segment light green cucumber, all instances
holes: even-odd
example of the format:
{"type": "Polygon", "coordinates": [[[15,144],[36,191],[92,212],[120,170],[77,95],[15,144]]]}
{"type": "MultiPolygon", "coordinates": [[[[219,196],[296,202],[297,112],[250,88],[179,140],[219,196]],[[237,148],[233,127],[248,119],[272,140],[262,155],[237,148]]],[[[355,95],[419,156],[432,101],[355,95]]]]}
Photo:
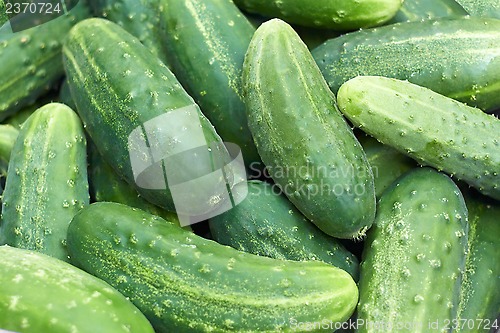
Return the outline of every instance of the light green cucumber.
{"type": "Polygon", "coordinates": [[[500,141],[498,137],[500,130],[500,120],[493,116],[427,89],[405,81],[381,77],[366,77],[360,76],[345,83],[339,90],[337,98],[340,109],[353,124],[382,142],[415,159],[422,164],[432,166],[464,181],[489,196],[500,200],[500,141]]]}
{"type": "Polygon", "coordinates": [[[325,234],[306,219],[280,191],[277,187],[261,181],[252,181],[237,185],[248,187],[248,193],[245,200],[230,210],[209,220],[211,234],[216,241],[224,245],[228,245],[238,250],[277,259],[298,261],[319,260],[345,270],[357,281],[358,275],[358,259],[346,249],[338,240],[325,234]]]}
{"type": "Polygon", "coordinates": [[[410,171],[397,180],[384,192],[377,205],[377,216],[372,228],[368,232],[360,268],[360,279],[359,283],[360,299],[357,309],[358,319],[366,323],[357,328],[357,332],[409,332],[413,333],[450,332],[450,324],[457,316],[460,288],[467,250],[467,236],[468,232],[467,209],[461,192],[448,176],[428,167],[410,171]]]}
{"type": "Polygon", "coordinates": [[[14,145],[16,139],[20,131],[11,125],[0,124],[0,176],[6,176],[9,162],[12,149],[14,145]]]}
{"type": "Polygon", "coordinates": [[[500,19],[500,2],[497,0],[456,0],[469,14],[473,16],[490,17],[500,19]]]}
{"type": "Polygon", "coordinates": [[[466,17],[444,18],[419,22],[407,22],[350,33],[330,40],[315,49],[312,53],[331,89],[335,94],[344,82],[359,75],[390,77],[409,81],[486,111],[490,111],[500,106],[500,48],[500,20],[494,19],[466,17]]]}
{"type": "Polygon", "coordinates": [[[64,74],[64,70],[61,58],[62,44],[70,28],[79,21],[89,16],[88,10],[85,1],[81,0],[71,11],[53,20],[43,24],[23,31],[0,36],[0,58],[2,62],[0,69],[0,122],[25,106],[34,103],[37,98],[53,87],[64,74]]]}
{"type": "Polygon", "coordinates": [[[86,141],[81,121],[73,110],[63,104],[51,103],[35,111],[24,124],[13,146],[9,166],[2,202],[2,214],[0,228],[0,244],[7,244],[12,246],[41,252],[59,259],[69,261],[66,246],[66,235],[68,226],[72,218],[78,211],[89,203],[89,198],[87,174],[86,141]]]}
{"type": "Polygon", "coordinates": [[[387,24],[391,24],[399,22],[412,21],[417,21],[429,19],[435,19],[444,17],[463,16],[468,15],[467,11],[454,0],[405,0],[397,13],[387,24]]]}
{"type": "Polygon", "coordinates": [[[246,56],[243,77],[249,123],[258,151],[272,178],[282,189],[289,199],[302,213],[325,233],[338,238],[360,238],[372,224],[375,213],[375,198],[372,172],[359,142],[337,108],[335,98],[328,87],[306,46],[289,25],[279,19],[273,19],[260,26],[253,38],[246,56]]]}
{"type": "Polygon", "coordinates": [[[151,325],[144,316],[131,302],[105,282],[69,264],[51,257],[32,251],[6,246],[0,246],[0,332],[6,330],[25,333],[38,333],[42,332],[61,333],[73,332],[86,333],[104,332],[109,333],[125,333],[130,332],[153,333],[151,325]]]}
{"type": "Polygon", "coordinates": [[[251,13],[255,13],[268,17],[279,18],[287,22],[310,27],[340,30],[353,30],[380,25],[392,18],[401,6],[403,1],[399,0],[367,0],[363,1],[351,0],[316,0],[314,1],[302,0],[236,0],[234,2],[241,8],[251,13]]]}
{"type": "MultiPolygon", "coordinates": [[[[75,216],[68,230],[68,245],[73,263],[109,283],[131,300],[149,319],[157,333],[170,332],[182,333],[213,332],[306,332],[296,328],[297,323],[314,322],[329,320],[335,323],[347,319],[353,312],[358,297],[356,284],[347,272],[321,262],[300,262],[279,260],[248,254],[200,237],[154,215],[116,203],[94,203],[75,216]]],[[[316,328],[313,332],[321,331],[316,328]]]]}

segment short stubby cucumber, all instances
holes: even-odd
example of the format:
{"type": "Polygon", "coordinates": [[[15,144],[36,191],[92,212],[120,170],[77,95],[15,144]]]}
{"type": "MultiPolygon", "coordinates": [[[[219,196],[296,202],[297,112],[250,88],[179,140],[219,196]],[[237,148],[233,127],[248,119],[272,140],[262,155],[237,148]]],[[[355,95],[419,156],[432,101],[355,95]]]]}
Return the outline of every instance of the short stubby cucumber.
{"type": "Polygon", "coordinates": [[[16,139],[20,131],[11,125],[5,124],[0,124],[0,176],[6,176],[9,162],[12,149],[14,145],[16,139]]]}
{"type": "Polygon", "coordinates": [[[500,19],[500,2],[497,0],[456,0],[469,14],[473,16],[490,17],[500,19]]]}
{"type": "Polygon", "coordinates": [[[467,249],[467,209],[461,192],[449,177],[431,168],[426,167],[410,171],[397,180],[384,192],[377,205],[377,216],[372,228],[368,232],[360,268],[358,319],[367,324],[358,328],[357,332],[407,332],[412,333],[447,332],[451,322],[456,319],[459,300],[460,287],[467,249]]]}
{"type": "Polygon", "coordinates": [[[337,96],[340,109],[353,124],[382,142],[417,160],[421,164],[432,166],[468,183],[487,195],[500,200],[500,137],[500,120],[479,110],[409,82],[381,77],[365,77],[361,76],[350,80],[341,87],[337,96]]]}
{"type": "Polygon", "coordinates": [[[419,22],[407,22],[354,32],[330,40],[313,50],[313,55],[333,92],[336,93],[343,83],[359,75],[392,77],[398,79],[404,79],[465,103],[489,111],[500,106],[500,48],[500,20],[482,18],[460,17],[458,18],[444,18],[419,22]]]}
{"type": "Polygon", "coordinates": [[[375,198],[372,172],[359,142],[337,108],[335,98],[328,87],[306,46],[290,26],[279,19],[273,19],[260,26],[253,38],[246,56],[243,77],[249,123],[258,151],[271,176],[291,201],[302,213],[325,233],[338,238],[360,238],[371,225],[375,214],[375,198]]]}
{"type": "Polygon", "coordinates": [[[24,124],[13,146],[2,203],[2,215],[0,225],[0,243],[26,249],[38,251],[68,262],[68,255],[66,247],[66,235],[68,226],[75,213],[89,203],[89,196],[87,174],[86,141],[82,124],[75,112],[63,104],[51,103],[35,111],[24,124]]]}
{"type": "Polygon", "coordinates": [[[331,29],[338,30],[353,30],[381,25],[393,17],[401,6],[403,0],[367,0],[363,1],[353,0],[317,0],[313,1],[307,0],[233,0],[238,6],[251,13],[257,13],[264,16],[279,18],[287,22],[310,27],[331,29]]]}
{"type": "MultiPolygon", "coordinates": [[[[79,23],[70,32],[63,48],[64,62],[71,94],[87,131],[103,157],[120,176],[137,189],[143,198],[172,212],[176,209],[170,188],[170,180],[179,181],[211,174],[216,160],[229,159],[229,155],[216,131],[194,101],[185,91],[164,63],[157,58],[137,39],[115,23],[99,18],[92,18],[79,23]],[[165,161],[165,157],[172,157],[176,151],[180,159],[170,158],[171,165],[165,161]],[[189,152],[194,152],[196,156],[190,159],[189,152]]],[[[205,185],[198,182],[200,192],[215,194],[200,204],[204,207],[214,208],[221,203],[222,191],[215,193],[213,188],[226,190],[226,177],[221,176],[205,185]]],[[[230,177],[231,170],[226,170],[225,176],[230,177]]],[[[185,215],[191,212],[183,211],[185,215]]]]}
{"type": "Polygon", "coordinates": [[[277,259],[303,261],[310,260],[319,260],[340,268],[348,272],[356,281],[358,277],[358,259],[343,246],[338,240],[323,233],[302,215],[286,197],[276,187],[262,181],[252,181],[238,186],[248,186],[248,194],[244,201],[230,210],[209,220],[211,234],[218,243],[230,246],[238,250],[277,259]]]}
{"type": "Polygon", "coordinates": [[[202,111],[214,126],[224,141],[237,144],[240,148],[247,168],[262,169],[260,158],[255,147],[248,125],[243,98],[241,79],[244,57],[255,29],[249,21],[230,0],[161,0],[165,9],[162,15],[162,22],[165,26],[166,34],[165,43],[169,50],[169,59],[175,75],[199,105],[202,111]]]}
{"type": "Polygon", "coordinates": [[[0,246],[0,329],[25,333],[38,333],[42,332],[61,333],[73,332],[86,333],[104,332],[109,333],[125,333],[130,332],[153,333],[151,325],[141,312],[127,299],[107,283],[69,264],[51,257],[32,251],[5,246],[0,246]]]}
{"type": "Polygon", "coordinates": [[[79,21],[90,15],[84,0],[81,0],[72,10],[58,18],[38,26],[19,32],[0,37],[0,57],[2,61],[0,68],[0,121],[24,107],[35,102],[37,98],[49,90],[65,74],[61,58],[62,44],[70,28],[79,21]]]}
{"type": "Polygon", "coordinates": [[[468,12],[454,0],[405,0],[397,13],[387,24],[391,24],[399,22],[412,21],[418,21],[426,19],[433,19],[445,17],[462,16],[468,15],[468,12]]]}
{"type": "MultiPolygon", "coordinates": [[[[469,249],[461,292],[459,311],[458,332],[465,332],[469,333],[486,331],[495,324],[495,320],[500,313],[500,291],[498,287],[500,279],[500,229],[499,219],[500,215],[500,203],[472,193],[466,193],[465,199],[469,212],[470,229],[468,239],[469,249]]],[[[500,325],[497,320],[496,324],[500,325]]]]}
{"type": "Polygon", "coordinates": [[[349,317],[354,310],[358,296],[356,284],[347,272],[321,262],[301,262],[280,260],[252,255],[198,236],[158,217],[137,209],[115,203],[94,203],[75,216],[68,230],[68,245],[73,263],[109,283],[131,300],[148,318],[157,332],[195,333],[200,332],[306,332],[297,323],[315,323],[323,321],[341,322],[349,317]]]}

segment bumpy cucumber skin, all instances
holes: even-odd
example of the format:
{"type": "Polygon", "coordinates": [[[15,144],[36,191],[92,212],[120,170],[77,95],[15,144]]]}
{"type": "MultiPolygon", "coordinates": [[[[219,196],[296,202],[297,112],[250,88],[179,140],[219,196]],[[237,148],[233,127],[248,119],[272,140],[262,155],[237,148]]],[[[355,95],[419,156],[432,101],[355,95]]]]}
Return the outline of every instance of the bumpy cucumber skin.
{"type": "Polygon", "coordinates": [[[13,125],[0,124],[0,176],[5,176],[7,173],[8,166],[12,149],[14,145],[16,139],[20,131],[12,126],[13,125]]]}
{"type": "Polygon", "coordinates": [[[500,20],[468,17],[444,18],[419,22],[408,22],[355,32],[330,40],[315,49],[312,53],[331,89],[335,94],[344,82],[359,75],[372,76],[381,76],[407,80],[468,104],[489,111],[500,105],[500,50],[497,46],[500,42],[500,20]]]}
{"type": "Polygon", "coordinates": [[[241,79],[244,57],[255,29],[252,25],[233,3],[232,0],[163,0],[162,4],[166,7],[161,17],[166,30],[165,42],[169,50],[169,58],[176,76],[199,105],[202,111],[212,123],[224,141],[237,144],[241,149],[246,166],[261,169],[261,162],[251,135],[248,125],[243,98],[241,79]]]}
{"type": "Polygon", "coordinates": [[[86,141],[81,121],[73,110],[63,104],[51,103],[35,111],[24,124],[13,147],[2,202],[2,217],[0,227],[0,243],[26,249],[38,251],[68,262],[68,255],[66,247],[66,235],[68,226],[72,218],[78,211],[89,203],[89,196],[87,174],[86,141]]]}
{"type": "Polygon", "coordinates": [[[365,152],[368,161],[371,167],[374,176],[375,192],[376,197],[380,198],[384,190],[390,186],[397,178],[411,169],[417,166],[417,164],[414,160],[391,147],[381,143],[372,137],[365,134],[357,135],[358,139],[365,152]]]}
{"type": "Polygon", "coordinates": [[[381,25],[393,17],[401,6],[402,0],[370,0],[366,1],[344,0],[311,1],[307,0],[289,0],[285,1],[277,0],[235,0],[234,2],[243,9],[251,13],[257,13],[264,16],[280,18],[287,22],[310,27],[331,29],[338,30],[353,30],[381,25]]]}
{"type": "Polygon", "coordinates": [[[209,220],[210,231],[214,239],[221,244],[230,246],[238,250],[277,259],[302,261],[311,260],[319,260],[340,268],[348,272],[357,281],[359,260],[343,246],[338,240],[323,233],[302,215],[284,195],[276,193],[276,189],[268,183],[257,181],[251,181],[240,186],[248,186],[248,194],[245,200],[230,210],[209,220]]]}
{"type": "MultiPolygon", "coordinates": [[[[187,94],[169,69],[135,38],[115,23],[98,18],[93,18],[81,22],[72,29],[63,48],[64,62],[71,93],[87,131],[103,157],[123,179],[136,188],[143,198],[167,210],[175,211],[172,195],[169,188],[158,190],[144,188],[136,185],[129,155],[134,148],[128,146],[128,139],[133,130],[150,120],[173,110],[189,106],[193,107],[200,122],[207,145],[214,144],[222,145],[222,141],[209,121],[203,115],[191,97],[187,94]]],[[[205,164],[195,163],[179,170],[189,173],[194,169],[206,168],[205,164]]],[[[168,142],[173,149],[185,142],[168,142]]],[[[198,130],[194,123],[193,128],[187,127],[185,131],[198,130]]],[[[228,151],[214,152],[226,156],[228,151]]],[[[215,153],[207,148],[211,157],[215,153]]],[[[136,153],[144,154],[143,150],[136,153]]]]}
{"type": "Polygon", "coordinates": [[[37,98],[50,89],[64,74],[64,70],[61,58],[62,43],[70,28],[79,21],[89,16],[89,12],[85,1],[81,0],[68,14],[36,27],[13,34],[7,38],[0,41],[0,57],[2,61],[0,68],[0,122],[23,107],[35,102],[37,98]]]}
{"type": "Polygon", "coordinates": [[[321,262],[299,262],[278,260],[245,253],[200,237],[146,212],[116,203],[94,203],[75,216],[68,231],[68,244],[73,263],[109,283],[126,296],[146,315],[157,332],[297,332],[303,331],[292,328],[293,322],[318,322],[322,320],[343,321],[353,313],[357,298],[357,286],[347,272],[321,262]]]}
{"type": "Polygon", "coordinates": [[[353,124],[383,143],[391,146],[415,159],[421,164],[433,166],[463,180],[483,193],[496,199],[500,199],[500,141],[497,136],[500,131],[500,120],[493,116],[422,87],[405,81],[381,77],[364,77],[360,76],[345,83],[338,92],[338,104],[345,116],[351,120],[353,124]]]}
{"type": "Polygon", "coordinates": [[[470,230],[468,237],[469,252],[467,256],[465,273],[461,291],[461,298],[459,308],[459,318],[463,324],[457,332],[484,332],[487,319],[491,325],[500,313],[500,290],[498,286],[500,278],[500,244],[499,240],[500,230],[500,203],[481,196],[468,193],[465,198],[469,213],[470,230]]]}
{"type": "Polygon", "coordinates": [[[454,0],[405,0],[397,13],[387,24],[409,21],[418,21],[426,19],[435,19],[445,17],[460,16],[464,16],[468,15],[467,11],[454,0]]]}
{"type": "Polygon", "coordinates": [[[500,19],[500,3],[496,0],[456,0],[469,14],[473,16],[490,17],[500,19]]]}
{"type": "Polygon", "coordinates": [[[358,319],[387,326],[382,330],[366,325],[360,326],[356,332],[442,332],[447,320],[455,320],[457,313],[460,287],[467,250],[467,209],[460,190],[449,177],[430,168],[423,168],[410,171],[396,181],[384,193],[378,202],[376,219],[367,236],[360,269],[360,301],[358,305],[358,319]],[[399,325],[407,323],[416,323],[412,328],[400,329],[399,325]],[[439,320],[439,330],[429,327],[429,323],[439,320]]]}
{"type": "Polygon", "coordinates": [[[103,281],[69,264],[48,256],[32,251],[5,246],[0,246],[0,327],[6,330],[27,333],[38,333],[43,332],[62,333],[73,332],[88,333],[103,332],[116,333],[139,332],[150,333],[154,332],[150,324],[141,312],[121,294],[103,281]]]}
{"type": "Polygon", "coordinates": [[[272,178],[283,190],[290,200],[302,213],[325,233],[338,238],[361,238],[373,222],[375,212],[375,201],[373,176],[362,148],[337,108],[334,96],[329,89],[307,48],[290,26],[277,18],[263,24],[256,32],[246,55],[243,77],[249,123],[258,151],[272,178]]]}

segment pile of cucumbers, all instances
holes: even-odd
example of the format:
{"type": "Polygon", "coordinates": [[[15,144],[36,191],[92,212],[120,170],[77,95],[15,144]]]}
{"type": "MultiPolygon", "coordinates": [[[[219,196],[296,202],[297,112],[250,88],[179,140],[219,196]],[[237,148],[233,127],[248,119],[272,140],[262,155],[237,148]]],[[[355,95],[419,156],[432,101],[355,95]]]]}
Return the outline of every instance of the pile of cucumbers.
{"type": "Polygon", "coordinates": [[[67,12],[43,24],[13,33],[10,23],[18,1],[0,0],[0,174],[2,209],[0,223],[0,331],[25,333],[274,332],[500,332],[500,232],[500,7],[497,0],[82,0],[67,12]],[[184,180],[211,174],[215,169],[220,175],[196,189],[212,195],[190,205],[208,208],[206,220],[185,226],[187,200],[200,200],[196,193],[183,193],[184,203],[179,206],[178,185],[171,176],[184,180]],[[180,154],[191,149],[194,153],[173,164],[156,153],[180,154]],[[233,162],[231,147],[238,146],[245,165],[238,168],[233,162]]]}

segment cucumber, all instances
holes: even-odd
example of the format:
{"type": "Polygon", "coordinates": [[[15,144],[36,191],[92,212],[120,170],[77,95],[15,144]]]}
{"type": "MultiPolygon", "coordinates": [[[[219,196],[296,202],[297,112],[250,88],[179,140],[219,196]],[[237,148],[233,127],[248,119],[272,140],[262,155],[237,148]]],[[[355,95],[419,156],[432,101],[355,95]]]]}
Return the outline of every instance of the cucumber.
{"type": "Polygon", "coordinates": [[[35,111],[24,124],[13,146],[2,203],[2,215],[0,227],[0,243],[31,250],[35,250],[68,262],[68,255],[66,247],[66,235],[68,226],[72,218],[78,211],[89,203],[89,198],[87,174],[86,142],[82,124],[75,112],[63,104],[51,103],[35,111]]]}
{"type": "Polygon", "coordinates": [[[11,125],[0,124],[0,176],[6,176],[9,162],[12,149],[14,145],[16,139],[20,131],[11,125]]]}
{"type": "Polygon", "coordinates": [[[59,98],[60,102],[67,105],[71,108],[75,110],[77,109],[72,97],[67,79],[65,78],[62,82],[60,88],[59,94],[59,98]]]}
{"type": "Polygon", "coordinates": [[[62,43],[70,28],[80,20],[89,16],[88,8],[83,0],[69,12],[54,20],[21,32],[13,33],[0,37],[0,57],[2,61],[0,68],[0,122],[23,107],[33,103],[40,96],[47,92],[65,74],[61,58],[62,43]]]}
{"type": "Polygon", "coordinates": [[[169,50],[169,60],[172,65],[175,75],[199,105],[202,111],[212,123],[224,141],[237,144],[241,149],[247,168],[256,169],[262,169],[262,164],[248,127],[242,93],[241,76],[244,58],[255,29],[252,25],[233,3],[229,0],[162,0],[165,9],[162,14],[162,20],[166,30],[166,37],[165,42],[169,50]]]}
{"type": "Polygon", "coordinates": [[[368,161],[371,167],[374,176],[375,192],[376,197],[380,198],[384,190],[390,186],[397,178],[411,169],[417,166],[417,163],[412,159],[389,146],[382,144],[372,137],[364,134],[362,134],[357,136],[358,139],[365,152],[368,161]]]}
{"type": "Polygon", "coordinates": [[[433,19],[456,16],[464,16],[468,15],[468,12],[454,0],[405,0],[402,5],[402,6],[396,14],[387,24],[409,21],[418,21],[426,19],[433,19]]]}
{"type": "Polygon", "coordinates": [[[150,324],[141,312],[129,301],[122,295],[103,281],[69,264],[51,257],[32,251],[5,246],[0,246],[0,332],[6,330],[27,333],[38,333],[42,332],[61,333],[73,332],[86,333],[104,332],[108,333],[129,332],[139,332],[150,333],[154,332],[150,324]]]}
{"type": "Polygon", "coordinates": [[[490,17],[500,19],[500,2],[497,0],[456,0],[470,15],[475,16],[490,17]]]}
{"type": "Polygon", "coordinates": [[[500,203],[478,195],[468,193],[465,198],[469,213],[470,230],[468,238],[469,250],[467,257],[464,278],[461,290],[461,299],[459,307],[459,319],[457,332],[484,332],[495,324],[495,320],[500,313],[500,291],[498,287],[500,276],[500,242],[498,237],[500,230],[499,218],[500,214],[500,203]]]}
{"type": "Polygon", "coordinates": [[[75,216],[68,230],[68,245],[73,263],[109,283],[131,300],[148,318],[157,332],[304,332],[304,329],[293,330],[293,323],[318,322],[322,320],[342,321],[348,318],[354,310],[358,295],[356,284],[348,273],[338,268],[319,262],[300,262],[279,260],[248,254],[200,237],[158,217],[137,209],[115,203],[94,203],[75,216]]]}
{"type": "Polygon", "coordinates": [[[344,248],[338,240],[325,234],[318,229],[301,214],[276,187],[262,181],[251,181],[246,184],[235,185],[248,187],[248,194],[244,201],[232,209],[209,220],[210,231],[214,239],[221,244],[230,246],[238,250],[277,259],[301,261],[312,260],[319,260],[345,270],[357,281],[358,275],[358,259],[344,248]]]}
{"type": "Polygon", "coordinates": [[[330,40],[315,49],[312,53],[334,94],[344,82],[359,75],[372,76],[382,76],[405,80],[428,88],[439,93],[487,111],[500,106],[500,50],[497,46],[500,42],[500,19],[466,18],[444,18],[419,22],[405,22],[373,29],[368,29],[344,35],[330,40]]]}
{"type": "Polygon", "coordinates": [[[6,4],[5,6],[4,0],[0,0],[0,27],[6,22],[9,20],[9,17],[6,12],[6,4]]]}
{"type": "Polygon", "coordinates": [[[498,138],[500,131],[500,120],[493,116],[422,87],[405,81],[381,77],[364,77],[360,76],[345,83],[339,90],[337,98],[339,106],[345,116],[351,120],[353,124],[382,142],[417,160],[421,164],[432,166],[449,174],[463,180],[483,193],[496,199],[500,199],[500,142],[498,138]]]}
{"type": "MultiPolygon", "coordinates": [[[[219,159],[228,160],[228,153],[216,131],[193,100],[184,90],[164,63],[158,59],[136,38],[114,23],[100,18],[92,18],[79,23],[71,30],[63,48],[64,62],[71,94],[87,131],[103,157],[120,177],[136,188],[143,198],[165,209],[191,216],[190,206],[179,211],[167,181],[167,175],[173,182],[182,179],[191,179],[212,173],[219,159]],[[162,155],[167,155],[171,161],[175,151],[181,157],[174,162],[174,168],[168,167],[162,155]],[[194,152],[199,156],[190,158],[187,154],[194,152]]],[[[227,178],[232,177],[231,169],[225,168],[226,173],[206,184],[198,182],[198,193],[214,193],[208,198],[203,197],[192,209],[200,208],[210,211],[225,203],[222,191],[226,191],[227,178]]],[[[190,192],[185,194],[185,202],[198,194],[190,192]]]]}
{"type": "Polygon", "coordinates": [[[36,100],[34,103],[24,107],[11,116],[7,118],[3,121],[4,124],[8,124],[18,129],[22,128],[22,125],[34,111],[47,104],[54,102],[58,102],[58,98],[56,94],[55,95],[53,91],[48,94],[36,100]]]}
{"type": "Polygon", "coordinates": [[[467,249],[467,235],[468,231],[467,210],[463,197],[458,188],[449,177],[429,167],[412,170],[397,180],[384,192],[377,205],[377,216],[372,228],[368,232],[360,268],[358,320],[368,324],[359,326],[357,332],[409,332],[413,333],[426,332],[452,332],[446,328],[456,318],[459,299],[459,294],[467,249]],[[377,327],[372,323],[379,323],[383,328],[377,327]]]}
{"type": "Polygon", "coordinates": [[[380,25],[392,18],[401,6],[403,1],[399,0],[367,0],[363,1],[353,0],[317,0],[312,2],[308,0],[235,0],[234,2],[241,8],[251,13],[257,13],[264,16],[279,18],[287,22],[310,27],[331,29],[338,30],[353,30],[380,25]]]}
{"type": "Polygon", "coordinates": [[[139,39],[150,51],[168,66],[167,54],[168,56],[168,51],[163,40],[164,36],[164,32],[161,26],[161,14],[164,8],[160,0],[91,0],[89,4],[95,16],[102,17],[114,22],[139,39]]]}
{"type": "Polygon", "coordinates": [[[243,78],[249,123],[258,151],[272,178],[294,205],[310,220],[326,234],[340,238],[361,238],[372,223],[375,215],[375,198],[372,172],[361,147],[349,126],[338,111],[335,100],[306,46],[289,25],[277,18],[262,24],[254,35],[245,59],[243,78]]]}

